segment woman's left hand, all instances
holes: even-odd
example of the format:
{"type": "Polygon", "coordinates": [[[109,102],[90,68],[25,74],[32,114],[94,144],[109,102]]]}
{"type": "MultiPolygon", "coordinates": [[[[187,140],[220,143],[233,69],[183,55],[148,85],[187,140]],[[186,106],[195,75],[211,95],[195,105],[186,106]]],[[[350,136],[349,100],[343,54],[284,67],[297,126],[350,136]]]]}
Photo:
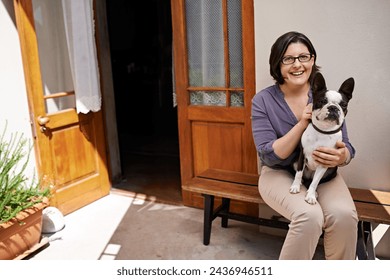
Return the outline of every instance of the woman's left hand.
{"type": "Polygon", "coordinates": [[[329,168],[338,166],[344,164],[348,158],[349,152],[344,142],[340,141],[339,140],[336,144],[336,148],[322,147],[317,148],[312,154],[313,159],[318,163],[324,166],[329,168]]]}

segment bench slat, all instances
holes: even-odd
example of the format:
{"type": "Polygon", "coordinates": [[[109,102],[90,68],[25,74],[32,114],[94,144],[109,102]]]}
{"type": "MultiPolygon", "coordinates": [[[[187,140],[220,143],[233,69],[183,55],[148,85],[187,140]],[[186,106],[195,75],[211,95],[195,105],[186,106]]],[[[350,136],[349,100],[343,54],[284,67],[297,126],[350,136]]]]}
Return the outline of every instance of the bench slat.
{"type": "Polygon", "coordinates": [[[380,204],[390,206],[390,192],[387,192],[375,190],[371,190],[354,188],[349,188],[350,191],[354,201],[367,202],[367,203],[380,204]]]}
{"type": "Polygon", "coordinates": [[[368,203],[360,202],[355,202],[356,208],[358,213],[359,219],[360,220],[373,222],[380,223],[390,224],[390,206],[381,205],[368,203]]]}
{"type": "Polygon", "coordinates": [[[204,194],[212,195],[217,197],[221,197],[248,202],[255,203],[264,203],[258,191],[258,187],[227,182],[223,182],[201,178],[193,178],[189,183],[182,185],[183,189],[189,191],[204,194]]]}
{"type": "Polygon", "coordinates": [[[207,169],[207,170],[201,173],[198,177],[209,179],[212,179],[224,182],[230,182],[242,184],[255,186],[257,187],[258,185],[259,175],[255,174],[246,173],[229,171],[217,169],[207,169]]]}

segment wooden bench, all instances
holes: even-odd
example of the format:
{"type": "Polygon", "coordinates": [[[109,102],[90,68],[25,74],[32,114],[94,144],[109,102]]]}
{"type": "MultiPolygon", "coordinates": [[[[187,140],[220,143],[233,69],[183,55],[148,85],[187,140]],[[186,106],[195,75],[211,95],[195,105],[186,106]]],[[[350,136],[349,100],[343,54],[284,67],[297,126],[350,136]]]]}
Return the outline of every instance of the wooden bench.
{"type": "MultiPolygon", "coordinates": [[[[209,169],[182,186],[184,190],[200,194],[204,197],[204,218],[203,241],[204,245],[208,245],[210,241],[212,224],[214,219],[221,216],[221,226],[227,228],[229,219],[276,228],[288,229],[288,222],[275,219],[267,219],[235,213],[230,210],[230,200],[260,204],[265,204],[258,191],[258,175],[209,169]],[[216,207],[215,202],[215,197],[221,198],[221,204],[216,207]]],[[[390,193],[381,191],[351,188],[349,188],[352,196],[355,202],[359,218],[358,229],[357,253],[358,259],[375,259],[375,253],[372,235],[372,222],[379,223],[390,224],[390,193]]]]}

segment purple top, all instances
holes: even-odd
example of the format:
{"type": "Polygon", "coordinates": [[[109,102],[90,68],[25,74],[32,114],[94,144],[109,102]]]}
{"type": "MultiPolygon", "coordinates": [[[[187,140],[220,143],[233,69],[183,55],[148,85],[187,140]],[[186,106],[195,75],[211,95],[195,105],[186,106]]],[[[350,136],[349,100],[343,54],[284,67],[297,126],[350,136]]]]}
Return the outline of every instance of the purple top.
{"type": "MultiPolygon", "coordinates": [[[[279,158],[275,153],[272,146],[275,140],[276,140],[284,135],[299,122],[285,100],[284,95],[280,89],[278,83],[257,93],[252,100],[252,131],[256,148],[262,163],[264,165],[275,168],[288,168],[297,158],[299,154],[299,147],[286,159],[279,158]]],[[[342,141],[346,144],[352,159],[355,155],[355,150],[349,141],[345,120],[342,129],[342,141]]],[[[308,104],[312,102],[312,93],[310,89],[308,104]]]]}

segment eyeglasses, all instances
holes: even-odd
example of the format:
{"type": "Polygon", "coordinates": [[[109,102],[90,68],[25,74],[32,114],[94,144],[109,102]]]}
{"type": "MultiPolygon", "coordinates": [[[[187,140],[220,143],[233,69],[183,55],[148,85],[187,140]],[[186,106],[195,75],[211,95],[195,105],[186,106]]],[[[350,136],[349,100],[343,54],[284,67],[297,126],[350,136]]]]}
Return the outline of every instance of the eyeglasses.
{"type": "Polygon", "coordinates": [[[295,63],[296,59],[298,59],[300,63],[301,61],[302,63],[310,61],[313,56],[312,54],[302,54],[296,57],[290,56],[283,57],[281,61],[283,65],[290,65],[294,63],[295,63]]]}

